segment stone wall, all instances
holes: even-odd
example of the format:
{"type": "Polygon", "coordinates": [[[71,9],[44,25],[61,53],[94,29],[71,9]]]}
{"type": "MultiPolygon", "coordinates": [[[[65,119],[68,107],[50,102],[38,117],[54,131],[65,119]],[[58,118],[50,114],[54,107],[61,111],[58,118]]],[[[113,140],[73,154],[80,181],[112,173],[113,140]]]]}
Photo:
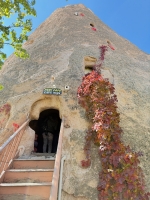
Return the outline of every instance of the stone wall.
{"type": "MultiPolygon", "coordinates": [[[[11,104],[11,111],[4,128],[12,128],[12,123],[16,123],[20,125],[26,120],[28,114],[30,114],[30,120],[38,119],[40,112],[46,109],[53,108],[58,109],[60,113],[60,118],[64,117],[66,121],[65,131],[63,137],[63,155],[67,156],[64,166],[63,178],[62,195],[62,200],[90,200],[97,199],[97,192],[98,174],[101,168],[101,164],[98,158],[98,150],[93,144],[92,149],[92,163],[89,169],[82,169],[80,161],[85,158],[83,149],[85,134],[89,124],[85,117],[85,111],[78,105],[76,93],[84,75],[85,69],[85,57],[92,57],[98,60],[99,54],[98,45],[107,45],[107,40],[110,40],[115,50],[108,49],[102,71],[104,77],[109,78],[115,86],[118,99],[118,109],[121,119],[121,126],[124,132],[123,139],[126,144],[131,146],[134,151],[142,151],[144,156],[140,158],[142,168],[146,177],[146,186],[150,187],[149,162],[148,157],[150,137],[149,114],[150,103],[149,99],[150,89],[149,85],[150,69],[150,56],[141,51],[135,46],[115,33],[98,19],[90,10],[81,5],[75,5],[58,9],[44,22],[39,26],[24,45],[30,54],[30,59],[26,60],[17,59],[13,54],[6,61],[0,73],[0,81],[4,86],[4,90],[0,92],[0,107],[7,103],[11,104]],[[54,85],[62,90],[62,95],[58,96],[50,95],[43,95],[43,89],[54,87],[54,85]],[[93,31],[89,23],[93,23],[97,30],[93,31]],[[65,92],[65,86],[69,86],[69,90],[65,92]],[[73,14],[78,11],[78,16],[73,14]],[[79,15],[83,12],[84,16],[79,15]]],[[[0,145],[13,133],[7,131],[0,131],[0,145]]],[[[20,145],[26,146],[28,136],[24,136],[20,145]]],[[[26,148],[25,152],[29,152],[26,148]]],[[[33,145],[33,140],[31,146],[33,145]]]]}

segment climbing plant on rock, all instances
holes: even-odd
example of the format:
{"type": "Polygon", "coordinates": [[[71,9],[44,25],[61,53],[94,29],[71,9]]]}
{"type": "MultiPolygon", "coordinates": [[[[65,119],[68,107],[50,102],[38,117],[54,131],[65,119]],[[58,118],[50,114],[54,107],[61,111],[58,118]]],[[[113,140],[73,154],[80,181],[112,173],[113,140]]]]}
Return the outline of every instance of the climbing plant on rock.
{"type": "Polygon", "coordinates": [[[117,109],[117,97],[115,94],[115,90],[114,85],[110,83],[108,79],[103,78],[101,74],[101,67],[103,63],[105,54],[108,49],[107,46],[100,46],[100,57],[92,72],[84,76],[81,84],[78,89],[77,95],[78,97],[79,103],[86,111],[86,115],[91,125],[89,129],[86,134],[84,150],[86,155],[86,160],[81,161],[82,166],[86,167],[90,166],[91,162],[91,142],[93,142],[98,146],[99,150],[98,150],[102,165],[102,169],[99,175],[99,183],[97,188],[99,192],[98,200],[148,200],[149,193],[145,193],[144,177],[141,168],[138,166],[139,162],[139,157],[142,154],[133,152],[129,146],[125,146],[121,140],[121,136],[122,130],[119,124],[120,120],[119,112],[118,114],[117,109]]]}

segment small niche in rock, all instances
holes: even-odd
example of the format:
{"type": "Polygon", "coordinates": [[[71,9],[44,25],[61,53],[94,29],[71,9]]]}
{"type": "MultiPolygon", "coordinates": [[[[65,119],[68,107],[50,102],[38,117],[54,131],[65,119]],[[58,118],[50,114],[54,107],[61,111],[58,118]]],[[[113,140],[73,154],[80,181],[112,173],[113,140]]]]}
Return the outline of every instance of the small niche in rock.
{"type": "Polygon", "coordinates": [[[89,26],[94,27],[94,24],[92,23],[89,24],[91,25],[89,26]]]}
{"type": "Polygon", "coordinates": [[[84,59],[84,66],[85,74],[87,74],[91,72],[91,70],[92,72],[96,63],[97,59],[91,56],[85,56],[84,59]]]}

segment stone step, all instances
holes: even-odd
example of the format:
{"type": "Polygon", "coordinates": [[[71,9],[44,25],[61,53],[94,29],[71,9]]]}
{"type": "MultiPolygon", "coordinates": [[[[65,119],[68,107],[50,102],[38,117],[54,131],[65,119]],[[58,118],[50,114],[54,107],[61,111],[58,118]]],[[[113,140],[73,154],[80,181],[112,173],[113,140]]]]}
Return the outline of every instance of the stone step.
{"type": "MultiPolygon", "coordinates": [[[[31,197],[28,199],[36,200],[38,198],[39,200],[46,199],[48,200],[50,195],[51,183],[52,182],[47,182],[49,183],[1,183],[0,186],[0,200],[2,200],[8,196],[5,195],[12,196],[16,196],[16,198],[11,198],[11,200],[18,200],[17,196],[24,197],[22,196],[27,196],[31,197]]],[[[24,198],[20,198],[20,200],[24,200],[24,198]]],[[[8,200],[7,198],[6,200],[8,200]]]]}
{"type": "Polygon", "coordinates": [[[12,170],[7,170],[4,176],[3,183],[37,183],[46,182],[50,182],[52,181],[53,173],[54,170],[52,169],[21,169],[17,170],[19,169],[10,169],[12,170]]]}
{"type": "Polygon", "coordinates": [[[33,153],[27,156],[24,155],[24,156],[19,157],[19,159],[54,159],[56,154],[54,153],[39,153],[31,152],[33,153]]]}
{"type": "Polygon", "coordinates": [[[12,167],[10,168],[15,169],[53,169],[54,167],[55,159],[53,158],[54,159],[47,160],[43,159],[45,160],[37,159],[32,160],[24,159],[15,159],[12,164],[12,167]]]}
{"type": "Polygon", "coordinates": [[[12,194],[14,195],[10,194],[12,195],[7,195],[3,194],[2,196],[0,193],[0,200],[49,200],[49,198],[44,198],[37,196],[32,196],[24,194],[12,194]]]}
{"type": "Polygon", "coordinates": [[[40,153],[32,152],[34,153],[30,154],[30,157],[35,156],[44,156],[51,157],[55,157],[56,153],[40,153]]]}

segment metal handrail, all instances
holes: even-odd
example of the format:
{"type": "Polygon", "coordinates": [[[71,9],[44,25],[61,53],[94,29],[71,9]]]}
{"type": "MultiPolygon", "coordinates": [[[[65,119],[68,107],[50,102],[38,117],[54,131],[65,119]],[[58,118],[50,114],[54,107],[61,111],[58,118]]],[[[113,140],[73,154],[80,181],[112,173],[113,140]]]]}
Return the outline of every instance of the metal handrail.
{"type": "Polygon", "coordinates": [[[59,136],[59,140],[58,144],[56,157],[55,160],[54,171],[53,176],[51,189],[50,196],[49,200],[57,200],[58,192],[58,185],[59,179],[60,165],[61,161],[62,147],[62,139],[64,128],[64,119],[62,119],[60,130],[59,136]]]}
{"type": "Polygon", "coordinates": [[[26,126],[29,121],[29,119],[21,125],[14,133],[14,134],[10,136],[6,142],[0,147],[0,152],[8,145],[15,136],[19,133],[22,128],[24,128],[25,124],[26,126]]]}
{"type": "Polygon", "coordinates": [[[18,152],[18,147],[23,134],[22,129],[28,124],[29,120],[29,119],[21,125],[8,139],[0,148],[0,183],[2,180],[2,178],[5,172],[8,168],[10,165],[12,161],[16,156],[18,152]]]}

